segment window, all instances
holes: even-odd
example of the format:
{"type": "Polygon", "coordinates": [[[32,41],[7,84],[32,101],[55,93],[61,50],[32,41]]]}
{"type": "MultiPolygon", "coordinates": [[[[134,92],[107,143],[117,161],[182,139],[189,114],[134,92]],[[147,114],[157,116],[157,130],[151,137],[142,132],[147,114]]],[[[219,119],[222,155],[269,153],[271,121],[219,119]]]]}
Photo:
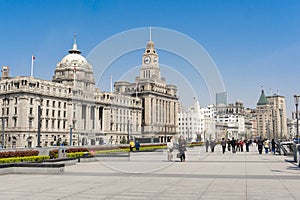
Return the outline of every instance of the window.
{"type": "Polygon", "coordinates": [[[30,104],[33,105],[33,98],[30,98],[30,104]]]}
{"type": "Polygon", "coordinates": [[[55,110],[52,110],[52,117],[55,117],[55,110]]]}
{"type": "Polygon", "coordinates": [[[31,116],[33,113],[33,108],[30,108],[29,113],[31,116]]]}

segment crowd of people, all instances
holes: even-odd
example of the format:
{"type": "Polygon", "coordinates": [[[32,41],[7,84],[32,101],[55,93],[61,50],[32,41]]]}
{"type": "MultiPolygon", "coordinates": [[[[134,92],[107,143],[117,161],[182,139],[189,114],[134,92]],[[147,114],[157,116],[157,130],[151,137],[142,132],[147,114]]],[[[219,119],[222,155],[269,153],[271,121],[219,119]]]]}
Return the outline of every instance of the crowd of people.
{"type": "MultiPolygon", "coordinates": [[[[274,155],[275,154],[276,146],[275,140],[273,138],[270,142],[268,139],[262,139],[261,137],[254,140],[250,139],[236,139],[234,137],[226,139],[224,138],[221,139],[220,144],[222,148],[222,153],[225,154],[226,150],[229,152],[235,153],[240,152],[249,152],[249,148],[255,143],[257,147],[259,155],[260,153],[261,155],[264,149],[265,154],[267,154],[271,151],[274,155]]],[[[176,157],[180,159],[181,162],[185,162],[186,158],[186,154],[185,153],[187,150],[187,143],[183,136],[180,136],[177,142],[173,142],[170,140],[167,141],[167,150],[168,154],[167,158],[168,162],[173,160],[173,153],[174,149],[178,149],[176,156],[176,157]]],[[[205,151],[209,153],[209,148],[212,153],[214,153],[215,149],[216,144],[217,146],[217,141],[214,139],[209,140],[207,139],[205,143],[205,151]]],[[[138,152],[140,145],[138,141],[131,141],[130,144],[130,151],[132,151],[135,147],[138,152]]]]}
{"type": "MultiPolygon", "coordinates": [[[[246,139],[242,140],[236,139],[234,137],[231,139],[227,138],[229,139],[222,138],[221,142],[220,142],[222,149],[222,151],[223,155],[226,151],[226,147],[229,152],[236,153],[237,151],[242,152],[244,151],[244,146],[246,152],[249,152],[249,147],[252,143],[252,140],[246,139]]],[[[205,145],[206,152],[208,152],[209,148],[210,147],[212,154],[214,151],[214,149],[216,145],[216,141],[214,139],[212,140],[206,140],[205,145]]]]}

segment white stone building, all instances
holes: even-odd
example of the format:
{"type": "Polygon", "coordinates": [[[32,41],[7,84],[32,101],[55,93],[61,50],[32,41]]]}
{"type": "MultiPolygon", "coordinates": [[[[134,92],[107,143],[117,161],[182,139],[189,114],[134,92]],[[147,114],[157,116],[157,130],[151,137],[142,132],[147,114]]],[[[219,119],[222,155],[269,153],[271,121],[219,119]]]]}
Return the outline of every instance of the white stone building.
{"type": "Polygon", "coordinates": [[[140,99],[126,95],[100,92],[95,86],[92,66],[87,61],[81,54],[77,48],[76,39],[72,48],[69,52],[57,65],[52,81],[43,80],[32,77],[9,77],[9,67],[3,67],[0,82],[0,93],[2,117],[2,122],[1,143],[5,147],[29,147],[58,145],[62,143],[69,145],[92,145],[106,143],[118,143],[128,141],[129,137],[142,137],[141,132],[141,127],[142,105],[140,99]]]}

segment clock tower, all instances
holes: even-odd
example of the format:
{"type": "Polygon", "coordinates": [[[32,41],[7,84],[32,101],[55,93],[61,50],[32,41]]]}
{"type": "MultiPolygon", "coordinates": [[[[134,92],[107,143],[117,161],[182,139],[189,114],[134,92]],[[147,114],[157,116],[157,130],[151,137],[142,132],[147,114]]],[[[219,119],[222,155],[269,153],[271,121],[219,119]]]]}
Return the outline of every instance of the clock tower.
{"type": "Polygon", "coordinates": [[[159,80],[161,79],[159,65],[158,60],[159,58],[155,48],[154,45],[153,41],[150,40],[147,44],[147,46],[144,53],[142,57],[142,66],[140,70],[140,78],[143,79],[159,80]]]}

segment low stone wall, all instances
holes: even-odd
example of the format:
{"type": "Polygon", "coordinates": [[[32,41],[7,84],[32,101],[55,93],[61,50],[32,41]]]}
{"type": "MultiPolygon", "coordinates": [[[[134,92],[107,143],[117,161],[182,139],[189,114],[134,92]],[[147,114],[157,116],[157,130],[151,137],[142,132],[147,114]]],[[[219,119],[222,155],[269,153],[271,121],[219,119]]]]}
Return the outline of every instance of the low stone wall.
{"type": "Polygon", "coordinates": [[[60,174],[64,173],[65,169],[65,164],[63,163],[17,163],[10,163],[8,164],[1,164],[0,167],[0,175],[7,174],[60,174]]]}

